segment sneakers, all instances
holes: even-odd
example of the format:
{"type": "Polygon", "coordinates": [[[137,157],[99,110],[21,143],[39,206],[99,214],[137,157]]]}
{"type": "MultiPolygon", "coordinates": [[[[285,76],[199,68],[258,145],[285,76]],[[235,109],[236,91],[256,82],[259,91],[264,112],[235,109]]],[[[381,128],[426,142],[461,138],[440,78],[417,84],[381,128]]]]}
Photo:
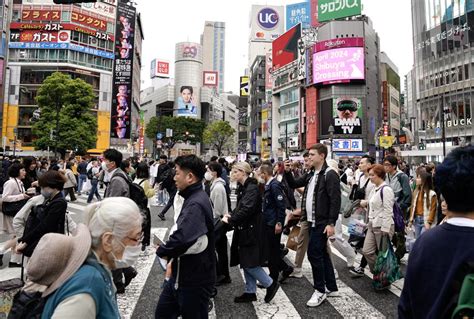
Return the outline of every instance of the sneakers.
{"type": "Polygon", "coordinates": [[[267,292],[264,299],[266,303],[269,303],[274,297],[276,293],[280,286],[278,282],[279,281],[274,280],[272,284],[267,288],[267,292]]]}
{"type": "Polygon", "coordinates": [[[349,271],[353,277],[363,277],[365,273],[364,272],[364,268],[359,267],[355,268],[356,267],[351,267],[350,266],[349,271]]]}
{"type": "Polygon", "coordinates": [[[278,282],[282,283],[292,274],[294,270],[293,267],[291,267],[287,268],[288,269],[282,271],[282,275],[280,281],[278,282]]]}
{"type": "Polygon", "coordinates": [[[242,295],[234,298],[234,302],[237,303],[243,303],[252,302],[257,300],[256,295],[255,293],[243,293],[242,295]]]}
{"type": "Polygon", "coordinates": [[[289,275],[289,277],[294,278],[301,278],[303,277],[302,270],[301,268],[294,268],[293,272],[289,275]]]}
{"type": "Polygon", "coordinates": [[[307,303],[307,306],[310,307],[316,307],[322,304],[327,297],[326,293],[320,293],[319,291],[315,290],[315,291],[310,299],[307,303]]]}
{"type": "Polygon", "coordinates": [[[340,297],[339,291],[331,291],[326,288],[325,292],[327,297],[329,298],[334,297],[340,297]]]}

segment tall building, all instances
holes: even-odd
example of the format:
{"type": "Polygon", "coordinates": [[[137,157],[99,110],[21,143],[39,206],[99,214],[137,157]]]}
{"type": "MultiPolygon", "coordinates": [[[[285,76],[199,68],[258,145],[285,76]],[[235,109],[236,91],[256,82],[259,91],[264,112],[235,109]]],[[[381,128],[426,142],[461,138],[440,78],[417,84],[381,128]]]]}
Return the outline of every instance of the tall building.
{"type": "Polygon", "coordinates": [[[387,106],[388,117],[389,135],[397,137],[400,134],[401,124],[400,85],[400,78],[397,67],[388,56],[385,52],[380,52],[380,78],[382,87],[381,90],[383,107],[387,106]]]}
{"type": "Polygon", "coordinates": [[[426,156],[425,160],[441,160],[443,153],[443,126],[445,130],[445,145],[448,151],[452,147],[473,141],[474,127],[472,119],[474,99],[474,87],[472,83],[473,74],[474,28],[474,1],[412,0],[413,43],[414,49],[414,77],[412,81],[415,89],[416,107],[418,113],[416,126],[420,135],[420,143],[426,146],[425,154],[416,154],[426,156]]]}
{"type": "Polygon", "coordinates": [[[10,143],[15,140],[24,154],[35,154],[33,142],[36,138],[32,132],[32,122],[33,114],[38,108],[35,98],[39,87],[48,76],[57,71],[68,74],[73,78],[81,78],[92,86],[96,99],[94,107],[91,111],[97,118],[98,125],[96,146],[88,152],[99,153],[112,146],[126,153],[130,151],[131,139],[138,136],[140,96],[141,49],[143,36],[140,14],[136,14],[134,8],[120,2],[117,6],[105,3],[86,3],[71,5],[56,5],[47,0],[36,2],[16,0],[12,10],[12,20],[10,24],[10,35],[8,68],[6,72],[4,111],[3,109],[2,136],[10,143]],[[131,66],[127,74],[128,82],[123,84],[127,85],[128,120],[123,123],[124,135],[118,133],[111,113],[118,107],[117,89],[119,85],[114,85],[114,60],[121,58],[120,51],[126,54],[131,66]],[[124,50],[124,37],[132,41],[124,50]],[[117,12],[126,12],[121,19],[117,19],[117,12]],[[120,24],[126,24],[126,30],[118,29],[120,24]]]}
{"type": "Polygon", "coordinates": [[[205,23],[204,30],[201,36],[201,43],[203,50],[203,71],[213,71],[218,72],[218,92],[220,93],[224,91],[225,75],[225,22],[220,22],[206,21],[205,23]]]}
{"type": "MultiPolygon", "coordinates": [[[[2,41],[0,41],[0,132],[3,121],[4,90],[5,77],[5,73],[7,65],[7,60],[9,32],[8,27],[10,23],[10,13],[9,15],[10,7],[10,1],[2,1],[0,5],[0,29],[1,37],[2,41]]],[[[1,145],[2,149],[8,145],[1,145]]]]}

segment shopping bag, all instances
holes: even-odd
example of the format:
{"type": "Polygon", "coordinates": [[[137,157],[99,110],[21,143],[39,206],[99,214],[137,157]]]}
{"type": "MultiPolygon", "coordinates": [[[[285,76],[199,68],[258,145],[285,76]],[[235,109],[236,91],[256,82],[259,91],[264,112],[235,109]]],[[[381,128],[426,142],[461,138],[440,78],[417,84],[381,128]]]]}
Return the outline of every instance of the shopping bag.
{"type": "Polygon", "coordinates": [[[377,290],[381,290],[389,288],[391,284],[401,278],[401,275],[398,262],[396,257],[391,243],[389,237],[385,235],[382,237],[381,242],[374,269],[373,282],[372,280],[373,287],[377,290]]]}
{"type": "Polygon", "coordinates": [[[409,253],[412,249],[416,239],[415,237],[415,233],[414,226],[410,226],[412,227],[406,227],[406,241],[405,243],[407,253],[408,251],[409,253]]]}
{"type": "Polygon", "coordinates": [[[351,206],[352,202],[349,197],[350,195],[350,187],[345,184],[341,182],[340,184],[341,190],[341,200],[340,213],[344,214],[349,208],[351,206]]]}
{"type": "Polygon", "coordinates": [[[16,293],[21,289],[23,285],[23,281],[18,278],[14,278],[16,279],[12,279],[0,282],[0,318],[7,318],[10,311],[13,303],[13,299],[16,293]]]}
{"type": "Polygon", "coordinates": [[[298,238],[300,231],[300,226],[294,226],[291,230],[289,235],[288,236],[287,244],[287,248],[295,251],[297,250],[298,242],[298,238]]]}

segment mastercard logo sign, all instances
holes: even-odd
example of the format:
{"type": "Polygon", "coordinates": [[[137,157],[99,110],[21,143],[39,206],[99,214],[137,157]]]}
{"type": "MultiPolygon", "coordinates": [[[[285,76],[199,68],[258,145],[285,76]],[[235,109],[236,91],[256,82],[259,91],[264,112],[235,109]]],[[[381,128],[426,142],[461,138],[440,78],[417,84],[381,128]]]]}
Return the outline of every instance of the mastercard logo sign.
{"type": "Polygon", "coordinates": [[[256,38],[260,38],[261,39],[265,38],[265,33],[263,32],[257,32],[256,34],[256,38]]]}

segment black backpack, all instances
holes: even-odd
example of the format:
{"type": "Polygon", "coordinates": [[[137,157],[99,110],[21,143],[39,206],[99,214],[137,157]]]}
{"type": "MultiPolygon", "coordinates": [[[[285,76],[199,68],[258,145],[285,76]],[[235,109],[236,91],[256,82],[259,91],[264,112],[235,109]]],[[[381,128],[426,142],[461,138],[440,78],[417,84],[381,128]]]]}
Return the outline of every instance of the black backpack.
{"type": "Polygon", "coordinates": [[[140,209],[142,212],[142,210],[146,210],[148,207],[148,199],[142,186],[140,185],[145,181],[143,180],[138,184],[136,184],[132,182],[127,178],[121,174],[117,174],[122,178],[125,179],[127,183],[129,186],[130,199],[135,202],[140,209]]]}
{"type": "Polygon", "coordinates": [[[13,297],[12,307],[7,319],[40,319],[42,315],[47,299],[42,297],[42,292],[33,292],[31,293],[21,290],[13,297]]]}

